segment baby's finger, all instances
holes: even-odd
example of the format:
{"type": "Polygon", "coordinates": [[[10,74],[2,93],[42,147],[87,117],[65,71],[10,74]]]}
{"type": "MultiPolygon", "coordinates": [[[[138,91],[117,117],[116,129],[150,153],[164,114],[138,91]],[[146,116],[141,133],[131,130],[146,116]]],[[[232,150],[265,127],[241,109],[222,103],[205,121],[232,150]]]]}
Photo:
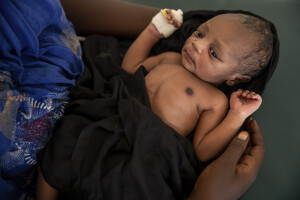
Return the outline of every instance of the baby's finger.
{"type": "Polygon", "coordinates": [[[262,97],[258,94],[254,92],[249,92],[251,93],[247,94],[246,98],[257,100],[260,100],[261,98],[262,97]]]}
{"type": "Polygon", "coordinates": [[[239,89],[234,92],[232,94],[239,96],[242,94],[243,90],[241,89],[239,89]]]}
{"type": "Polygon", "coordinates": [[[174,18],[173,17],[171,13],[172,11],[170,9],[166,9],[164,10],[166,15],[164,16],[166,17],[168,21],[170,21],[174,18]]]}
{"type": "Polygon", "coordinates": [[[172,24],[177,28],[179,28],[181,25],[181,23],[176,20],[174,21],[176,22],[172,24]]]}
{"type": "Polygon", "coordinates": [[[251,98],[256,95],[256,93],[251,91],[251,93],[250,91],[247,95],[247,98],[251,98]]]}
{"type": "Polygon", "coordinates": [[[252,96],[252,99],[259,100],[261,100],[262,99],[260,95],[258,94],[256,94],[252,96]]]}
{"type": "Polygon", "coordinates": [[[244,90],[241,95],[244,97],[246,97],[248,95],[250,91],[248,90],[244,90]]]}

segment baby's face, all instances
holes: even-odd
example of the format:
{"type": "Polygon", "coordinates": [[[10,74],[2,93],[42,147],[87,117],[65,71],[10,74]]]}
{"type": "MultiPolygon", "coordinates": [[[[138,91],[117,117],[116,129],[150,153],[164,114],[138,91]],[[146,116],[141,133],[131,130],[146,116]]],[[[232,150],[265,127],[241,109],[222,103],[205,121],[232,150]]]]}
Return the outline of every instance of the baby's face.
{"type": "Polygon", "coordinates": [[[237,20],[230,14],[222,14],[224,15],[219,15],[209,20],[200,26],[198,28],[186,41],[182,49],[182,65],[197,76],[204,81],[217,85],[219,85],[229,80],[236,78],[241,74],[237,73],[238,63],[238,59],[250,52],[255,46],[257,39],[255,35],[245,28],[243,28],[237,20]]]}

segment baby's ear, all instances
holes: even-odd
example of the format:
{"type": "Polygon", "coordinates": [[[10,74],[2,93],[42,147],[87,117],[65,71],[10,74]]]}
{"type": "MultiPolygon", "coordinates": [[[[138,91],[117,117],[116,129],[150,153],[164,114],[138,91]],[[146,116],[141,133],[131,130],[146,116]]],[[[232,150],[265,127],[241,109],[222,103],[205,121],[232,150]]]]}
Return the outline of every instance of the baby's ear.
{"type": "Polygon", "coordinates": [[[231,87],[235,85],[235,84],[248,82],[249,81],[251,80],[251,76],[248,75],[236,74],[234,75],[227,80],[226,79],[226,84],[231,87]]]}

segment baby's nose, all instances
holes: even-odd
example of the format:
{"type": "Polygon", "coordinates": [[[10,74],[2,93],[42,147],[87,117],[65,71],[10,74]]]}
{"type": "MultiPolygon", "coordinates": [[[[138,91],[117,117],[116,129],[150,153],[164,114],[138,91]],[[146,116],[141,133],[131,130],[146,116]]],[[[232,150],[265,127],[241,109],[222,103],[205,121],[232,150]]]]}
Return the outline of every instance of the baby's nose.
{"type": "Polygon", "coordinates": [[[199,44],[199,42],[195,42],[192,44],[194,51],[195,51],[199,54],[202,54],[203,50],[203,45],[199,44]]]}

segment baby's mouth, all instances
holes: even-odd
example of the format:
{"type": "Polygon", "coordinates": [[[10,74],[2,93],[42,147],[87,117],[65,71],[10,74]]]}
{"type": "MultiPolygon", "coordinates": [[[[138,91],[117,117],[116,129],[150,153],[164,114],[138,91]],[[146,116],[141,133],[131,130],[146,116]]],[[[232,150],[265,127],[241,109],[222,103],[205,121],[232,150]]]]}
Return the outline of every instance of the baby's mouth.
{"type": "Polygon", "coordinates": [[[193,58],[187,49],[184,50],[184,55],[185,57],[188,61],[190,63],[194,65],[195,65],[194,59],[193,58]]]}

